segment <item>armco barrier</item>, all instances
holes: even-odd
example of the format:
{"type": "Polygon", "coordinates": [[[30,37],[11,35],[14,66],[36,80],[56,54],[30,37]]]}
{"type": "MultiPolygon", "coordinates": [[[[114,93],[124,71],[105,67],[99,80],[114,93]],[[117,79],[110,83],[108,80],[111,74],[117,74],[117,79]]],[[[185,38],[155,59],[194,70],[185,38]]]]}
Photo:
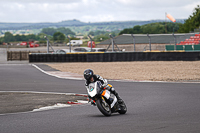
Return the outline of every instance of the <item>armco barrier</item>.
{"type": "Polygon", "coordinates": [[[124,52],[104,53],[100,53],[74,54],[47,54],[41,53],[35,54],[29,54],[29,62],[107,62],[126,61],[195,61],[200,60],[200,53],[199,51],[197,52],[124,52]]]}

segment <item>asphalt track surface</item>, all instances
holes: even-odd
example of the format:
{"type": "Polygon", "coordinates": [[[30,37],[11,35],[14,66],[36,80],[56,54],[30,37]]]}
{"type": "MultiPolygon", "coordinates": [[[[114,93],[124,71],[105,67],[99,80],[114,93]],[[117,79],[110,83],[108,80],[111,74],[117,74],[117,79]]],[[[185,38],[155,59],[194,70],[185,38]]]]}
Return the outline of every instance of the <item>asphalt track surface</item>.
{"type": "MultiPolygon", "coordinates": [[[[35,112],[31,112],[10,114],[0,115],[0,133],[75,133],[79,132],[84,133],[91,133],[95,132],[99,133],[106,132],[128,133],[132,132],[139,133],[200,133],[200,83],[172,83],[138,82],[123,82],[109,81],[119,93],[124,100],[128,108],[127,114],[124,115],[114,114],[110,117],[105,117],[99,112],[97,108],[89,105],[78,105],[59,109],[35,112]]],[[[60,79],[45,74],[28,64],[19,65],[9,64],[0,64],[0,91],[29,91],[48,92],[71,93],[86,93],[83,80],[74,80],[60,79]]]]}

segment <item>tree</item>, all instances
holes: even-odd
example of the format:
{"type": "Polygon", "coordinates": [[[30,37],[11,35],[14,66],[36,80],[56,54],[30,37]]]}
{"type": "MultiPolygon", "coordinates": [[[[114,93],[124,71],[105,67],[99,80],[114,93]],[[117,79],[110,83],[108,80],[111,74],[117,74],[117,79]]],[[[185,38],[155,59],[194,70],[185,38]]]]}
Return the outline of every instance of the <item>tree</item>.
{"type": "Polygon", "coordinates": [[[44,39],[45,36],[49,36],[48,35],[44,33],[41,33],[37,35],[39,39],[44,39]]]}
{"type": "Polygon", "coordinates": [[[130,32],[132,31],[132,27],[131,29],[126,28],[120,32],[119,35],[124,34],[132,34],[130,32]]]}
{"type": "Polygon", "coordinates": [[[188,19],[184,21],[186,22],[182,25],[180,25],[180,27],[178,31],[178,32],[183,33],[187,33],[191,31],[194,31],[194,29],[199,28],[200,24],[200,7],[198,4],[196,8],[195,7],[193,14],[192,12],[192,16],[191,14],[188,19]]]}
{"type": "Polygon", "coordinates": [[[29,41],[31,41],[32,39],[32,41],[40,39],[39,38],[39,37],[33,34],[30,34],[26,36],[26,40],[29,41]]]}
{"type": "Polygon", "coordinates": [[[95,35],[94,31],[91,31],[87,34],[90,35],[94,36],[95,35]]]}
{"type": "Polygon", "coordinates": [[[14,36],[16,42],[17,41],[22,41],[21,36],[18,34],[14,36]]]}
{"type": "Polygon", "coordinates": [[[137,25],[133,27],[133,34],[137,34],[142,32],[141,27],[140,25],[137,25]]]}
{"type": "Polygon", "coordinates": [[[3,38],[0,38],[0,45],[4,44],[3,43],[3,38]]]}
{"type": "Polygon", "coordinates": [[[110,38],[108,33],[106,34],[104,34],[98,35],[94,37],[94,41],[98,42],[106,40],[110,38]]]}
{"type": "Polygon", "coordinates": [[[99,35],[109,33],[108,31],[103,31],[97,30],[95,31],[91,31],[87,34],[90,35],[94,36],[99,35]]]}
{"type": "Polygon", "coordinates": [[[76,34],[69,29],[70,28],[61,27],[59,28],[55,31],[60,32],[66,35],[74,35],[76,34]]]}
{"type": "Polygon", "coordinates": [[[58,31],[57,30],[53,28],[43,28],[41,32],[42,33],[53,36],[54,33],[58,31]]]}
{"type": "Polygon", "coordinates": [[[11,32],[6,32],[4,36],[4,40],[6,43],[14,41],[14,37],[13,34],[9,33],[11,32]]]}
{"type": "Polygon", "coordinates": [[[27,36],[23,35],[21,35],[21,41],[27,41],[27,36]]]}
{"type": "Polygon", "coordinates": [[[53,35],[53,40],[57,42],[62,43],[64,42],[66,37],[65,36],[63,33],[59,32],[55,32],[53,35]]]}

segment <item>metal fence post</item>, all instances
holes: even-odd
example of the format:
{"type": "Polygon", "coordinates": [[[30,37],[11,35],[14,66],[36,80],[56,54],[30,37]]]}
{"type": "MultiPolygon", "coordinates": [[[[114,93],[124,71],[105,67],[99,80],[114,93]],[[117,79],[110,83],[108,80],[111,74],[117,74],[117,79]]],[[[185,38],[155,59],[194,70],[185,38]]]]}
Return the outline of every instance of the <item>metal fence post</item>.
{"type": "Polygon", "coordinates": [[[91,39],[90,35],[87,36],[90,38],[91,44],[91,53],[92,51],[92,37],[91,39]]]}
{"type": "Polygon", "coordinates": [[[112,48],[112,52],[114,52],[114,46],[113,37],[110,33],[109,35],[111,38],[112,48]]]}
{"type": "Polygon", "coordinates": [[[49,41],[47,37],[47,53],[49,53],[49,41]]]}
{"type": "Polygon", "coordinates": [[[147,32],[147,35],[149,39],[149,48],[151,52],[151,38],[147,32]]]}
{"type": "Polygon", "coordinates": [[[69,38],[69,43],[70,51],[71,53],[71,41],[70,37],[67,36],[68,40],[69,38]]]}
{"type": "Polygon", "coordinates": [[[44,36],[44,37],[47,41],[47,53],[49,53],[49,41],[47,37],[48,36],[44,36]]]}
{"type": "Polygon", "coordinates": [[[173,32],[172,36],[173,35],[175,43],[175,51],[177,50],[176,41],[177,43],[176,39],[176,37],[173,32]]]}
{"type": "Polygon", "coordinates": [[[132,33],[131,36],[133,37],[134,49],[134,53],[135,51],[135,37],[132,33]]]}

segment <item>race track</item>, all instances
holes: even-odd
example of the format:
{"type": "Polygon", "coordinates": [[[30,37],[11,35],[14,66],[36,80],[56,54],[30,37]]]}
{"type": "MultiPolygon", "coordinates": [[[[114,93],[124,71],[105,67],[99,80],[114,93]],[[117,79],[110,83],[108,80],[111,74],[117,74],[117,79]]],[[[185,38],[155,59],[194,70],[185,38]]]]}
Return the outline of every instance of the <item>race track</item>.
{"type": "MultiPolygon", "coordinates": [[[[89,105],[90,104],[82,105],[78,105],[59,109],[36,112],[17,113],[13,114],[0,115],[0,133],[75,133],[79,132],[84,133],[98,133],[102,132],[133,133],[200,133],[200,105],[199,107],[200,100],[200,83],[176,83],[142,82],[123,82],[111,81],[110,83],[113,85],[127,105],[128,110],[126,115],[113,114],[111,117],[105,117],[99,112],[97,108],[89,105]]],[[[10,64],[1,64],[0,67],[0,91],[29,91],[50,92],[73,93],[86,93],[83,80],[74,80],[60,79],[45,74],[29,64],[18,65],[10,64]]]]}

